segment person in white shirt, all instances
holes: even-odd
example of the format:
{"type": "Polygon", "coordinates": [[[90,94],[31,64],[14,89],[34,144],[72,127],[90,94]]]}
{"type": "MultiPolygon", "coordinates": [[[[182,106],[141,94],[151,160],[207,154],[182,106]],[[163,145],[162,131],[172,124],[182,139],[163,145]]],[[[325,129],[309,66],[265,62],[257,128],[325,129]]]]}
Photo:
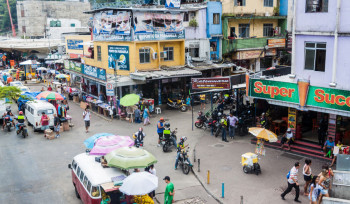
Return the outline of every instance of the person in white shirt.
{"type": "MultiPolygon", "coordinates": [[[[149,168],[148,172],[154,175],[155,177],[156,175],[156,169],[155,169],[153,164],[149,166],[149,168]]],[[[153,191],[149,193],[149,196],[152,198],[156,197],[155,196],[155,191],[153,191]]]]}
{"type": "Polygon", "coordinates": [[[83,119],[85,123],[86,133],[88,133],[88,130],[90,126],[90,118],[91,114],[88,107],[86,107],[84,112],[83,113],[83,119]]]}
{"type": "Polygon", "coordinates": [[[299,196],[299,191],[300,193],[299,185],[297,177],[298,173],[298,170],[300,166],[299,162],[296,162],[293,168],[290,170],[289,175],[288,182],[287,180],[288,186],[287,188],[281,195],[282,200],[285,200],[285,195],[289,193],[293,189],[291,188],[295,188],[296,193],[294,201],[300,203],[302,203],[298,200],[299,196]]]}
{"type": "Polygon", "coordinates": [[[286,132],[283,136],[281,140],[281,148],[282,150],[285,144],[286,143],[288,147],[288,150],[290,150],[290,145],[292,144],[293,140],[293,133],[289,127],[286,132]]]}

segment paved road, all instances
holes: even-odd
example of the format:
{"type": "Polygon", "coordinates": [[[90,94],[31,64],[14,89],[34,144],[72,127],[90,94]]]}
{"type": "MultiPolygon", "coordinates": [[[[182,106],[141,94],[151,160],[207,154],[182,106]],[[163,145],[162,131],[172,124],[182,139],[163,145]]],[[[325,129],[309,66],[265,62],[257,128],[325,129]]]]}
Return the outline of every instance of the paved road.
{"type": "MultiPolygon", "coordinates": [[[[75,155],[85,151],[83,143],[84,140],[96,133],[107,132],[122,135],[127,135],[131,136],[134,131],[135,133],[140,125],[117,120],[107,121],[95,115],[92,115],[91,124],[91,132],[86,134],[84,130],[84,126],[82,118],[82,109],[77,105],[70,101],[70,108],[69,113],[73,118],[72,122],[76,125],[71,131],[63,132],[59,139],[51,140],[47,140],[43,137],[43,133],[34,133],[29,126],[29,137],[24,139],[16,135],[15,132],[0,131],[0,153],[1,159],[0,182],[0,203],[82,203],[75,196],[73,186],[71,182],[71,174],[67,166],[75,155]]],[[[166,175],[170,176],[175,186],[176,192],[175,199],[180,203],[185,200],[199,196],[203,198],[206,203],[216,203],[204,190],[193,174],[188,175],[184,175],[181,170],[174,171],[175,152],[167,153],[163,153],[161,149],[156,146],[157,140],[156,125],[159,115],[151,120],[151,125],[144,128],[147,135],[145,142],[145,149],[154,154],[159,162],[155,165],[160,182],[157,191],[157,199],[162,203],[165,185],[162,179],[166,175]]],[[[177,111],[163,111],[161,116],[166,118],[171,124],[171,128],[178,127],[178,137],[187,135],[189,144],[192,146],[203,136],[203,131],[191,131],[191,112],[182,113],[177,111]]],[[[32,91],[38,90],[42,87],[37,86],[35,87],[31,86],[32,91]]],[[[17,115],[17,109],[13,103],[13,112],[17,115]]]]}

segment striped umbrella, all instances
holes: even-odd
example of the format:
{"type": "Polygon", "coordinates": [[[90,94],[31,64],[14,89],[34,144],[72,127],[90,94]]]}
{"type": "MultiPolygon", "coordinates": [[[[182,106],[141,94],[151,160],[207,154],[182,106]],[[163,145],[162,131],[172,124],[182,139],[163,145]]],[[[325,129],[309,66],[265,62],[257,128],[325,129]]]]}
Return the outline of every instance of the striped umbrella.
{"type": "Polygon", "coordinates": [[[109,135],[111,136],[106,136],[98,138],[95,142],[94,146],[90,152],[90,155],[105,155],[112,151],[122,147],[129,147],[134,145],[134,141],[128,136],[123,136],[109,135]]]}
{"type": "Polygon", "coordinates": [[[49,91],[45,91],[43,92],[42,92],[36,96],[37,99],[41,99],[54,100],[64,100],[64,98],[61,94],[54,92],[49,91]]]}
{"type": "Polygon", "coordinates": [[[68,75],[63,74],[59,74],[54,77],[58,78],[68,78],[68,75]]]}

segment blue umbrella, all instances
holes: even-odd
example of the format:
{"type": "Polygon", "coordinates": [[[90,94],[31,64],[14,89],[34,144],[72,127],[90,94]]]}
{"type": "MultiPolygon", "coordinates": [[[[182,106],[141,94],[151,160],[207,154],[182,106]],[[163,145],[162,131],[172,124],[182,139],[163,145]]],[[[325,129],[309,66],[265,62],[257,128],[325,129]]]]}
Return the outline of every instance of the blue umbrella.
{"type": "Polygon", "coordinates": [[[110,136],[115,134],[107,133],[98,133],[100,134],[96,134],[90,137],[84,141],[84,143],[86,147],[86,148],[91,149],[93,148],[96,140],[101,137],[106,136],[110,136]]]}

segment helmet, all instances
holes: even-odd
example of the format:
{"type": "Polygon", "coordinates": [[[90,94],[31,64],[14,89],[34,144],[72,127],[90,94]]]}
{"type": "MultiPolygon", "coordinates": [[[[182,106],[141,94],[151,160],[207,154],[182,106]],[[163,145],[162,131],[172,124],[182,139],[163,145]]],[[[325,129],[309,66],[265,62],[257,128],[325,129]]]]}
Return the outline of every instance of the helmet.
{"type": "Polygon", "coordinates": [[[141,126],[139,129],[139,132],[142,132],[143,130],[143,128],[141,126]]]}
{"type": "Polygon", "coordinates": [[[162,117],[161,116],[160,121],[164,121],[164,118],[162,117]]]}
{"type": "Polygon", "coordinates": [[[19,111],[19,115],[23,115],[23,112],[21,111],[19,111]]]}
{"type": "Polygon", "coordinates": [[[222,114],[220,111],[218,114],[219,118],[222,114]]]}
{"type": "Polygon", "coordinates": [[[170,123],[167,122],[167,124],[166,122],[164,126],[167,128],[171,127],[170,126],[170,123]]]}
{"type": "Polygon", "coordinates": [[[188,138],[184,136],[180,138],[181,143],[182,142],[185,142],[187,139],[188,138]]]}

